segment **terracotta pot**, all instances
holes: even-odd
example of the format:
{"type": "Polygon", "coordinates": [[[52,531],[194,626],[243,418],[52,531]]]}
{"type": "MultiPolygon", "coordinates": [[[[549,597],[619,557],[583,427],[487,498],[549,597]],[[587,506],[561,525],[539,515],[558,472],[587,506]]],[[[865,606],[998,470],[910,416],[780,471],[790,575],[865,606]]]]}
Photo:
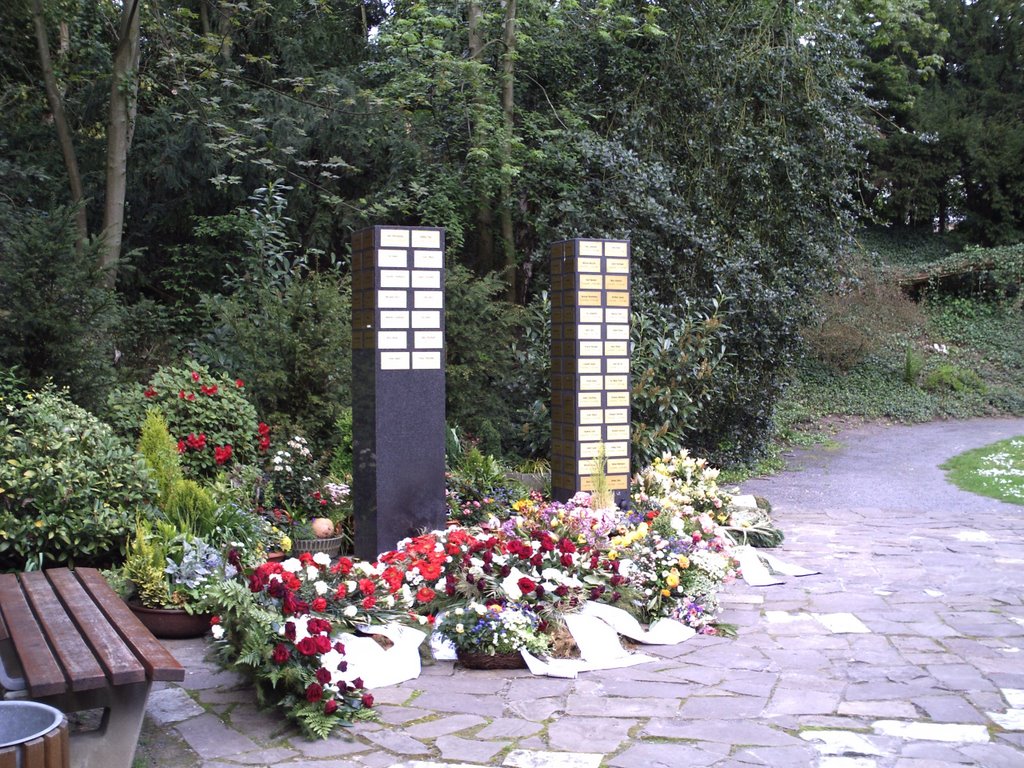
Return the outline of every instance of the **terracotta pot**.
{"type": "Polygon", "coordinates": [[[156,637],[162,639],[179,639],[200,637],[209,631],[212,614],[189,614],[184,609],[172,608],[148,608],[134,601],[129,601],[128,606],[132,611],[152,633],[156,637]]]}
{"type": "Polygon", "coordinates": [[[276,551],[268,552],[266,556],[266,562],[280,562],[287,558],[287,554],[282,551],[278,550],[276,551]]]}

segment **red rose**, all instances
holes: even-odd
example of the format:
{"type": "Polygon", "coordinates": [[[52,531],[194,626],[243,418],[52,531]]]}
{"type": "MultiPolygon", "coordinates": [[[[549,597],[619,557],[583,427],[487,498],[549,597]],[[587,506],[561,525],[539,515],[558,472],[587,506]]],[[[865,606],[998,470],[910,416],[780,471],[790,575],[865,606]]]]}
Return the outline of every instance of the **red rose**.
{"type": "Polygon", "coordinates": [[[347,596],[348,592],[347,586],[343,583],[336,588],[335,597],[336,600],[342,600],[347,596]]]}
{"type": "Polygon", "coordinates": [[[357,677],[351,683],[353,688],[360,689],[364,687],[364,683],[361,677],[357,677]]]}
{"type": "Polygon", "coordinates": [[[319,651],[316,641],[312,637],[307,637],[299,641],[295,648],[304,656],[311,656],[316,655],[319,651]]]}
{"type": "Polygon", "coordinates": [[[284,644],[278,643],[275,647],[273,653],[273,661],[279,665],[287,662],[290,657],[290,651],[284,644]]]}
{"type": "Polygon", "coordinates": [[[363,695],[361,699],[362,703],[365,708],[372,708],[374,703],[374,697],[368,693],[363,695]]]}
{"type": "Polygon", "coordinates": [[[362,607],[367,610],[371,609],[375,606],[376,602],[376,598],[372,596],[368,596],[363,599],[362,603],[362,607]]]}
{"type": "Polygon", "coordinates": [[[313,600],[311,604],[312,609],[317,612],[324,612],[327,607],[327,603],[326,599],[322,597],[318,597],[313,600]]]}
{"type": "Polygon", "coordinates": [[[331,678],[331,674],[328,670],[323,667],[317,669],[315,675],[318,683],[322,685],[326,685],[330,682],[331,678]]]}
{"type": "Polygon", "coordinates": [[[325,654],[331,650],[331,641],[329,637],[324,635],[319,635],[314,640],[318,654],[325,654]]]}
{"type": "Polygon", "coordinates": [[[324,712],[327,716],[333,714],[337,711],[338,707],[337,701],[335,699],[331,699],[326,701],[324,705],[324,712]]]}
{"type": "Polygon", "coordinates": [[[215,615],[211,617],[210,621],[211,625],[219,625],[221,622],[221,618],[219,615],[215,615]]]}
{"type": "Polygon", "coordinates": [[[573,565],[573,560],[571,554],[566,553],[561,555],[560,561],[563,566],[570,567],[573,565]]]}
{"type": "Polygon", "coordinates": [[[323,693],[323,689],[321,685],[317,683],[312,683],[307,688],[305,694],[306,700],[309,702],[314,703],[322,699],[323,693]]]}
{"type": "Polygon", "coordinates": [[[428,587],[422,587],[417,591],[416,600],[423,603],[429,603],[435,598],[436,594],[433,590],[428,587]]]}
{"type": "Polygon", "coordinates": [[[375,586],[372,580],[367,578],[358,580],[359,591],[368,596],[373,594],[375,590],[375,586]]]}
{"type": "Polygon", "coordinates": [[[527,577],[523,577],[518,580],[517,585],[522,593],[526,594],[532,592],[536,589],[536,583],[527,577]]]}

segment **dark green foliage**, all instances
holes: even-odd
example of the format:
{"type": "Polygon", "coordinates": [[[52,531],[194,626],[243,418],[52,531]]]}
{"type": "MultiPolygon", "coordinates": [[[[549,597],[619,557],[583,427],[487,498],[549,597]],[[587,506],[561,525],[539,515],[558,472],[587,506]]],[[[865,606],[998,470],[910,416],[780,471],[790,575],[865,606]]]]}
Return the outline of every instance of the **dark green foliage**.
{"type": "Polygon", "coordinates": [[[7,230],[0,229],[0,365],[18,368],[21,376],[30,387],[39,387],[49,381],[68,388],[77,402],[94,407],[103,401],[114,380],[114,333],[117,327],[118,307],[115,294],[103,286],[102,276],[96,267],[96,251],[92,243],[76,252],[72,212],[62,207],[48,213],[23,211],[7,230]]]}
{"type": "Polygon", "coordinates": [[[686,304],[678,314],[663,306],[640,307],[634,314],[632,330],[632,423],[633,465],[641,469],[662,453],[675,451],[687,442],[687,434],[700,424],[705,410],[724,380],[736,373],[725,360],[727,330],[719,316],[719,302],[715,300],[706,309],[686,304]]]}
{"type": "Polygon", "coordinates": [[[310,439],[317,455],[329,455],[342,438],[334,426],[350,401],[351,365],[351,302],[349,282],[332,269],[320,273],[311,271],[296,253],[298,248],[287,233],[285,186],[271,185],[256,192],[251,209],[239,209],[230,217],[245,241],[225,281],[226,293],[207,295],[204,306],[209,332],[193,346],[198,358],[213,367],[232,371],[246,382],[246,391],[265,421],[272,424],[279,435],[304,434],[310,439]]]}
{"type": "Polygon", "coordinates": [[[335,423],[335,431],[338,436],[339,441],[333,452],[329,468],[329,474],[336,479],[343,480],[352,476],[353,470],[353,455],[352,412],[351,408],[344,408],[335,423]]]}
{"type": "Polygon", "coordinates": [[[17,402],[5,399],[0,431],[0,570],[19,569],[67,564],[108,566],[121,560],[137,515],[151,515],[158,491],[142,457],[113,433],[111,429],[52,388],[27,393],[17,402]]]}

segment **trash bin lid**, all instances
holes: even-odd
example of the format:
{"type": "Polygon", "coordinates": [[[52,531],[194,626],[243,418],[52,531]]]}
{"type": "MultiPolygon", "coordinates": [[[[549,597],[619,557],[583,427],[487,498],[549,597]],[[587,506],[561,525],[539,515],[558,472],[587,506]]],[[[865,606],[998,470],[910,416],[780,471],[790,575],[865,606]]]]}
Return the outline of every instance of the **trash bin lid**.
{"type": "Polygon", "coordinates": [[[0,701],[0,749],[20,744],[42,736],[59,726],[63,718],[63,713],[53,707],[33,701],[0,701]]]}

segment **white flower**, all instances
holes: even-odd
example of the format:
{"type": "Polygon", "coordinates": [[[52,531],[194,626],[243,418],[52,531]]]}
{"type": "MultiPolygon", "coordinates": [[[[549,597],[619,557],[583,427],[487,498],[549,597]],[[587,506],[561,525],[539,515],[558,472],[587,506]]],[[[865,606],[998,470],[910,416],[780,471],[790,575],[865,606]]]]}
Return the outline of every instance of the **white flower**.
{"type": "Polygon", "coordinates": [[[321,596],[325,595],[329,589],[327,583],[321,580],[314,581],[314,588],[317,594],[321,596]]]}
{"type": "Polygon", "coordinates": [[[325,567],[330,565],[331,559],[329,555],[324,552],[318,552],[313,555],[313,562],[325,567]]]}
{"type": "Polygon", "coordinates": [[[319,568],[314,565],[310,565],[306,567],[306,581],[313,581],[317,579],[319,575],[319,568]]]}
{"type": "Polygon", "coordinates": [[[216,624],[211,627],[211,634],[215,640],[221,640],[223,637],[225,632],[223,626],[216,624]]]}
{"type": "Polygon", "coordinates": [[[347,618],[351,618],[357,615],[357,608],[353,605],[348,605],[343,612],[343,615],[347,618]]]}
{"type": "Polygon", "coordinates": [[[296,574],[302,570],[303,566],[301,562],[296,558],[292,557],[285,560],[281,565],[282,569],[291,573],[296,574]]]}

